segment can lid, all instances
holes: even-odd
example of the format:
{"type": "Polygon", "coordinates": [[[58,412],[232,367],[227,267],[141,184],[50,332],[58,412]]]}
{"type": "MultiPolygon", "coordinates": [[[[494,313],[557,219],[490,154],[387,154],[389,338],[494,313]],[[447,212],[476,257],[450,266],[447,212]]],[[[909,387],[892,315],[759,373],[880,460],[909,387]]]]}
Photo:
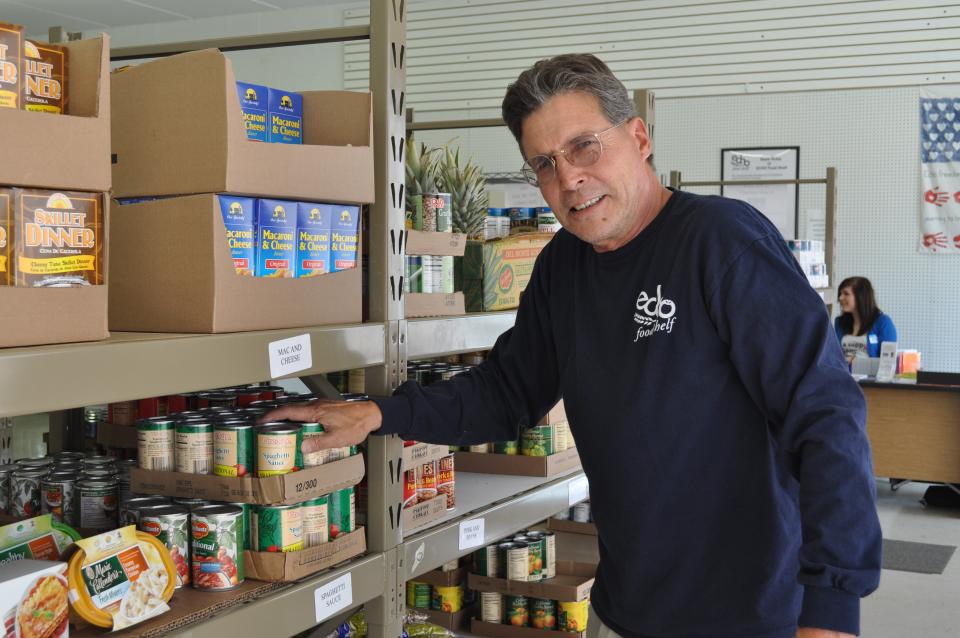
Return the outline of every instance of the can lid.
{"type": "Polygon", "coordinates": [[[285,510],[298,509],[302,506],[301,502],[296,504],[272,505],[263,505],[255,506],[255,511],[259,512],[271,510],[285,510]]]}
{"type": "Polygon", "coordinates": [[[219,516],[223,515],[230,516],[239,516],[243,514],[242,508],[233,505],[219,504],[212,504],[192,509],[191,512],[193,516],[210,516],[214,515],[219,516]]]}
{"type": "Polygon", "coordinates": [[[190,510],[182,506],[171,504],[160,504],[152,506],[144,507],[143,510],[148,510],[148,512],[141,515],[141,522],[144,518],[164,516],[175,516],[184,518],[188,518],[190,514],[190,510]]]}
{"type": "Polygon", "coordinates": [[[257,433],[280,434],[291,434],[299,432],[302,427],[298,424],[283,422],[269,422],[257,426],[256,429],[257,433]]]}
{"type": "Polygon", "coordinates": [[[110,480],[98,478],[88,478],[84,479],[77,480],[77,488],[102,488],[117,487],[119,483],[115,480],[110,480]]]}
{"type": "Polygon", "coordinates": [[[59,480],[61,481],[69,479],[70,480],[75,480],[77,476],[76,472],[69,470],[64,470],[56,469],[50,472],[45,478],[45,480],[59,480]]]}
{"type": "Polygon", "coordinates": [[[143,496],[139,497],[133,497],[129,499],[123,504],[126,509],[132,509],[136,507],[153,503],[160,504],[169,504],[171,500],[166,497],[160,496],[143,496]]]}
{"type": "Polygon", "coordinates": [[[252,420],[242,419],[233,419],[217,422],[214,426],[214,430],[226,430],[247,429],[251,429],[255,426],[252,420]]]}
{"type": "Polygon", "coordinates": [[[48,473],[48,469],[34,468],[20,468],[12,472],[11,476],[15,478],[40,478],[45,477],[48,473]]]}

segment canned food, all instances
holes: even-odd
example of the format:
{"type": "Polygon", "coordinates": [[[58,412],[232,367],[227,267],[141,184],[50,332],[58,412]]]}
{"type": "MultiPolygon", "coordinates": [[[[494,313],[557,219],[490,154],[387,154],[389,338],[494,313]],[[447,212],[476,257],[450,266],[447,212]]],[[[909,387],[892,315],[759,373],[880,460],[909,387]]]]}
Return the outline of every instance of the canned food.
{"type": "Polygon", "coordinates": [[[412,469],[404,472],[404,481],[403,510],[412,507],[418,503],[417,480],[418,469],[412,469]]]}
{"type": "Polygon", "coordinates": [[[543,575],[543,579],[551,579],[557,576],[556,567],[556,535],[553,531],[540,532],[544,542],[544,552],[543,575]]]}
{"type": "Polygon", "coordinates": [[[0,512],[5,513],[10,513],[10,495],[11,491],[10,486],[11,478],[11,474],[19,469],[19,465],[11,464],[0,465],[0,512]]]}
{"type": "Polygon", "coordinates": [[[168,548],[177,572],[177,588],[190,584],[190,513],[184,508],[172,505],[157,507],[143,511],[137,526],[138,529],[155,537],[168,548]]]}
{"type": "Polygon", "coordinates": [[[132,498],[131,480],[129,474],[125,475],[121,474],[118,480],[118,504],[121,505],[132,498]]]}
{"type": "Polygon", "coordinates": [[[41,490],[42,494],[41,513],[50,514],[53,520],[70,525],[70,521],[76,521],[73,511],[74,488],[76,481],[76,474],[69,472],[53,472],[41,480],[41,490]]]}
{"type": "Polygon", "coordinates": [[[527,543],[523,542],[508,542],[498,545],[498,572],[501,578],[505,578],[509,580],[527,581],[529,574],[529,547],[527,543]]]}
{"type": "Polygon", "coordinates": [[[452,218],[451,193],[425,193],[421,196],[422,214],[420,219],[414,218],[414,229],[432,232],[452,232],[452,218]]]}
{"type": "Polygon", "coordinates": [[[83,452],[71,451],[61,451],[54,454],[55,461],[64,460],[68,459],[73,460],[82,461],[86,456],[83,452]]]}
{"type": "Polygon", "coordinates": [[[109,469],[115,469],[115,463],[116,459],[112,457],[100,455],[85,456],[82,461],[85,468],[90,469],[97,467],[105,466],[109,469]]]}
{"type": "Polygon", "coordinates": [[[528,207],[511,208],[509,212],[510,220],[510,229],[509,234],[512,235],[525,232],[535,232],[537,224],[536,208],[528,207]]]}
{"type": "Polygon", "coordinates": [[[208,421],[194,421],[192,422],[180,422],[176,424],[175,443],[176,471],[181,473],[204,474],[211,474],[213,462],[213,425],[208,421]]]}
{"type": "Polygon", "coordinates": [[[355,504],[355,495],[353,487],[349,487],[329,494],[329,522],[330,526],[329,537],[331,541],[342,535],[353,532],[356,519],[355,504]]]}
{"type": "Polygon", "coordinates": [[[517,440],[512,441],[496,442],[493,445],[493,450],[495,454],[518,455],[519,453],[519,446],[517,440]]]}
{"type": "Polygon", "coordinates": [[[215,504],[213,501],[197,498],[172,498],[172,503],[185,507],[191,511],[191,512],[197,508],[215,504]]]}
{"type": "Polygon", "coordinates": [[[520,448],[521,454],[529,456],[537,456],[539,457],[548,456],[554,453],[553,446],[553,425],[538,425],[524,430],[521,439],[520,448]]]}
{"type": "Polygon", "coordinates": [[[589,600],[570,602],[558,601],[558,630],[566,632],[581,633],[587,631],[589,612],[589,600]]]}
{"type": "Polygon", "coordinates": [[[455,479],[454,456],[450,455],[442,458],[437,461],[438,472],[437,477],[437,486],[438,496],[443,496],[446,500],[446,508],[449,510],[454,509],[456,504],[455,493],[455,479]]]}
{"type": "Polygon", "coordinates": [[[528,532],[526,536],[528,545],[528,581],[533,582],[539,581],[543,579],[543,566],[545,559],[545,547],[546,543],[544,538],[539,532],[528,532]]]}
{"type": "Polygon", "coordinates": [[[209,393],[201,393],[198,397],[198,408],[222,408],[231,409],[236,407],[237,403],[237,398],[235,394],[227,392],[209,393]]]}
{"type": "Polygon", "coordinates": [[[587,523],[591,521],[592,515],[590,501],[586,500],[579,503],[573,507],[572,516],[574,522],[587,523]]]}
{"type": "Polygon", "coordinates": [[[254,425],[250,422],[242,421],[231,421],[216,424],[213,431],[214,449],[214,474],[221,476],[238,477],[248,476],[253,470],[255,459],[254,425]]]}
{"type": "Polygon", "coordinates": [[[131,525],[138,525],[141,510],[152,507],[165,507],[171,504],[170,499],[162,496],[145,496],[131,498],[125,502],[120,503],[118,510],[118,522],[120,527],[131,525]]]}
{"type": "Polygon", "coordinates": [[[432,600],[432,589],[430,585],[426,583],[414,581],[407,581],[407,606],[418,609],[430,609],[432,600]]]}
{"type": "Polygon", "coordinates": [[[482,444],[469,445],[469,452],[474,453],[478,453],[482,454],[491,453],[492,449],[492,443],[482,443],[482,444]]]}
{"type": "Polygon", "coordinates": [[[492,577],[498,577],[500,573],[498,569],[498,545],[489,545],[476,550],[473,555],[473,560],[476,573],[483,576],[492,577]]]}
{"type": "Polygon", "coordinates": [[[287,552],[298,551],[304,549],[303,524],[303,513],[299,504],[295,505],[269,506],[256,506],[251,513],[250,527],[252,536],[256,539],[256,543],[253,547],[254,551],[267,552],[287,552]]]}
{"type": "Polygon", "coordinates": [[[539,208],[537,211],[537,232],[544,233],[555,233],[560,231],[562,227],[550,208],[539,208]]]}
{"type": "Polygon", "coordinates": [[[176,421],[170,417],[154,417],[137,421],[138,459],[140,468],[157,471],[171,471],[175,470],[176,421]]]}
{"type": "Polygon", "coordinates": [[[33,517],[39,515],[42,505],[42,496],[41,481],[49,473],[44,469],[17,469],[10,474],[9,495],[9,511],[12,516],[19,517],[33,517]]]}
{"type": "Polygon", "coordinates": [[[529,607],[529,625],[533,628],[537,629],[552,630],[556,629],[557,623],[557,613],[556,602],[550,599],[534,598],[530,598],[528,603],[529,607]]]}
{"type": "Polygon", "coordinates": [[[263,477],[286,474],[300,469],[297,465],[297,457],[301,454],[300,449],[302,438],[301,428],[297,425],[282,423],[269,423],[256,427],[256,469],[258,477],[263,477]]]}
{"type": "Polygon", "coordinates": [[[37,469],[48,468],[54,464],[54,459],[51,457],[39,457],[37,458],[30,458],[20,459],[16,461],[16,465],[23,469],[37,469]]]}
{"type": "Polygon", "coordinates": [[[462,586],[458,585],[449,587],[434,587],[432,591],[431,604],[431,609],[448,613],[457,613],[463,608],[464,590],[462,586]]]}
{"type": "Polygon", "coordinates": [[[437,465],[436,461],[421,464],[418,476],[417,491],[418,501],[422,502],[433,498],[437,496],[437,465]]]}
{"type": "MultiPolygon", "coordinates": [[[[308,467],[319,466],[329,461],[329,451],[323,449],[303,455],[301,449],[301,459],[297,466],[304,467],[308,467]]],[[[318,423],[301,423],[301,430],[302,440],[306,440],[309,437],[321,435],[324,431],[322,425],[318,423]]]]}
{"type": "Polygon", "coordinates": [[[115,469],[107,469],[103,467],[96,467],[98,468],[84,469],[81,474],[83,478],[86,478],[100,480],[117,480],[119,476],[115,469]]]}
{"type": "Polygon", "coordinates": [[[572,508],[567,508],[553,515],[554,519],[562,521],[566,521],[571,520],[572,508]]]}
{"type": "Polygon", "coordinates": [[[480,592],[481,621],[486,623],[499,624],[503,622],[503,597],[500,593],[494,592],[480,592]]]}
{"type": "Polygon", "coordinates": [[[526,627],[529,619],[529,613],[528,600],[526,597],[518,595],[505,595],[503,604],[505,612],[504,623],[517,627],[526,627]]]}
{"type": "Polygon", "coordinates": [[[572,437],[570,433],[569,423],[565,421],[562,421],[554,424],[554,452],[559,452],[564,451],[573,447],[572,442],[572,437]]]}
{"type": "Polygon", "coordinates": [[[243,547],[242,509],[231,505],[208,505],[191,511],[191,543],[192,581],[194,588],[207,591],[221,591],[235,588],[244,582],[242,547],[243,547]]]}
{"type": "Polygon", "coordinates": [[[304,546],[310,547],[326,543],[329,539],[329,510],[328,495],[304,502],[301,506],[302,511],[304,546]]]}
{"type": "Polygon", "coordinates": [[[116,480],[82,479],[76,482],[75,489],[76,509],[80,528],[99,532],[115,529],[117,525],[118,493],[118,484],[116,480]]]}

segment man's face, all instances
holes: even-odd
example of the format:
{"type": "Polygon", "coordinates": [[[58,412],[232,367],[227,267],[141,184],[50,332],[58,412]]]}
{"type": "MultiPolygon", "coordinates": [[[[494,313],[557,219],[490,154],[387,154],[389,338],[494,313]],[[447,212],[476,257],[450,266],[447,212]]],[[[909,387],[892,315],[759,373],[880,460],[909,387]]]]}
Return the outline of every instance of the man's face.
{"type": "Polygon", "coordinates": [[[569,92],[553,96],[523,121],[521,147],[525,158],[541,155],[556,156],[556,175],[553,180],[539,185],[543,196],[564,228],[600,252],[614,250],[628,243],[643,227],[649,210],[657,211],[660,207],[659,196],[662,191],[653,176],[653,184],[646,161],[651,152],[650,143],[643,121],[637,117],[599,136],[604,150],[599,160],[591,166],[576,167],[556,152],[574,138],[584,134],[598,133],[617,123],[607,121],[595,96],[581,92],[569,92]]]}

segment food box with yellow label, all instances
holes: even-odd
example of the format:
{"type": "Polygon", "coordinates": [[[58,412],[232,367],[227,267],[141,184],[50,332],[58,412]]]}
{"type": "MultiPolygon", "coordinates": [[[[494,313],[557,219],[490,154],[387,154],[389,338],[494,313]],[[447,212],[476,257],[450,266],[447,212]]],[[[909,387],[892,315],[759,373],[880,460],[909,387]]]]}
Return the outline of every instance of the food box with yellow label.
{"type": "Polygon", "coordinates": [[[67,638],[69,634],[69,621],[68,584],[65,573],[67,569],[66,563],[43,560],[26,559],[0,565],[0,619],[3,623],[4,636],[55,638],[67,638]]]}
{"type": "Polygon", "coordinates": [[[467,312],[481,312],[513,309],[519,306],[520,297],[529,282],[537,256],[554,235],[550,233],[529,233],[502,239],[483,242],[468,241],[462,262],[462,284],[467,312]]]}

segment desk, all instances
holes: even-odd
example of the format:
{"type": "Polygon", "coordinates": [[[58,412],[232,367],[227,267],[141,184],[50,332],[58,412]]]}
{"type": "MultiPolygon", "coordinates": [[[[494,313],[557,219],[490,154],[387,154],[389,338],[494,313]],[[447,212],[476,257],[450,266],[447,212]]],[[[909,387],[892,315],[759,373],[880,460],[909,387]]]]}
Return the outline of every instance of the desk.
{"type": "Polygon", "coordinates": [[[949,386],[886,384],[865,381],[860,384],[866,398],[867,408],[867,431],[872,446],[875,476],[942,483],[960,483],[960,387],[949,386]]]}

